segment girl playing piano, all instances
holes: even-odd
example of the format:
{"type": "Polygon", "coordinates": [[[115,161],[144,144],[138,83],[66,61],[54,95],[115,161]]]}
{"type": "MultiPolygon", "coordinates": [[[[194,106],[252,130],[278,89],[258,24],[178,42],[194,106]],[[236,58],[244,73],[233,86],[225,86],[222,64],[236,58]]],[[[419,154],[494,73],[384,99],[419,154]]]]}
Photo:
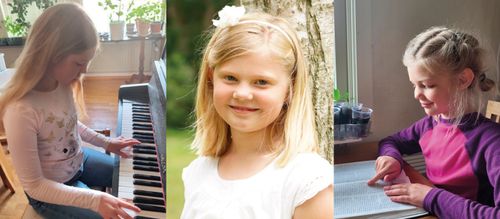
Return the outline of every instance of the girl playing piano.
{"type": "Polygon", "coordinates": [[[219,14],[220,19],[212,21],[216,27],[204,53],[199,79],[196,103],[196,134],[192,146],[200,156],[184,169],[182,176],[185,188],[185,204],[181,218],[333,218],[333,166],[317,154],[317,141],[307,67],[297,35],[290,25],[283,19],[262,13],[246,13],[243,7],[226,7],[219,14]]]}
{"type": "Polygon", "coordinates": [[[371,184],[380,179],[391,181],[399,174],[404,164],[401,155],[422,152],[425,160],[427,177],[436,187],[434,188],[419,184],[402,184],[385,187],[385,192],[393,201],[411,204],[425,209],[441,218],[500,218],[500,125],[489,120],[479,113],[481,109],[481,93],[494,88],[494,82],[485,76],[483,64],[483,52],[477,39],[471,35],[460,31],[443,27],[433,27],[416,36],[408,45],[403,58],[403,63],[407,68],[410,81],[414,87],[414,96],[421,104],[427,116],[406,129],[384,139],[379,144],[380,157],[376,160],[376,175],[367,183],[371,184]]]}
{"type": "Polygon", "coordinates": [[[16,72],[0,96],[0,110],[14,167],[30,203],[39,214],[48,218],[131,218],[123,209],[139,210],[136,206],[106,193],[89,189],[90,186],[111,186],[113,165],[113,159],[105,154],[80,146],[83,140],[102,147],[111,152],[126,156],[120,150],[125,147],[139,143],[136,139],[114,138],[107,138],[88,128],[78,121],[76,102],[80,112],[84,112],[82,103],[81,82],[80,75],[86,72],[88,65],[99,46],[99,40],[92,22],[82,8],[75,4],[59,4],[45,10],[33,25],[21,54],[16,63],[16,72]]]}

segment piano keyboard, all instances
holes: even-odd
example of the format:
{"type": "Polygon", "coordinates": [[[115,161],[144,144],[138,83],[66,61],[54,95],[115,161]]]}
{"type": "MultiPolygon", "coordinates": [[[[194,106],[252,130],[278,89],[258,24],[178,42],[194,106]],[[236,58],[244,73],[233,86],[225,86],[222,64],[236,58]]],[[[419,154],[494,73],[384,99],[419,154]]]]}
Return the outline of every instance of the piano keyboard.
{"type": "Polygon", "coordinates": [[[118,197],[133,200],[134,204],[143,210],[134,217],[138,219],[159,218],[163,219],[166,218],[165,197],[161,179],[161,176],[158,164],[157,153],[149,109],[149,106],[145,104],[140,104],[128,101],[124,101],[123,103],[121,136],[135,138],[143,143],[134,146],[123,151],[131,155],[131,158],[120,158],[119,163],[118,197]]]}

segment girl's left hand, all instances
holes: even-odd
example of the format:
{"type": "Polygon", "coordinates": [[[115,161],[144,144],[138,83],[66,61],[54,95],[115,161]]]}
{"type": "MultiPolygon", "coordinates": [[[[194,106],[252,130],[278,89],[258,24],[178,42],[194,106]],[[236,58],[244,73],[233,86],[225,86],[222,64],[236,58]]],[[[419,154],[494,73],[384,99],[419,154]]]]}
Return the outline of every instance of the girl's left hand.
{"type": "Polygon", "coordinates": [[[110,142],[107,148],[107,151],[117,154],[122,157],[126,158],[130,157],[130,154],[126,153],[127,152],[122,151],[123,148],[138,144],[142,143],[141,142],[135,139],[131,138],[126,138],[122,136],[115,138],[110,138],[110,142]]]}
{"type": "Polygon", "coordinates": [[[391,201],[410,204],[418,207],[422,208],[424,199],[427,194],[432,188],[428,186],[416,183],[412,184],[397,184],[389,186],[385,186],[384,189],[385,194],[391,199],[391,201]]]}

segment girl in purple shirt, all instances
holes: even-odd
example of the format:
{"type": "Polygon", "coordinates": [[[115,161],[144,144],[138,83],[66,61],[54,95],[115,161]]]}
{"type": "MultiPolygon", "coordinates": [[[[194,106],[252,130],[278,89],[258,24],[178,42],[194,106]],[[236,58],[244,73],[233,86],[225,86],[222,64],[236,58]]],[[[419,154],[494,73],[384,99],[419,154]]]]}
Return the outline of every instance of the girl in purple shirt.
{"type": "Polygon", "coordinates": [[[404,54],[403,61],[408,70],[409,78],[414,87],[414,97],[418,100],[428,116],[416,122],[412,126],[382,140],[379,144],[379,157],[376,162],[376,174],[367,184],[373,184],[380,179],[390,181],[398,176],[403,166],[402,154],[422,152],[425,159],[427,177],[437,187],[431,187],[416,183],[387,186],[383,189],[392,201],[406,203],[421,207],[441,218],[500,218],[500,125],[491,121],[478,113],[482,109],[481,94],[494,88],[494,82],[485,76],[483,64],[483,51],[480,47],[477,39],[466,33],[443,27],[433,27],[420,34],[410,41],[404,54]]]}

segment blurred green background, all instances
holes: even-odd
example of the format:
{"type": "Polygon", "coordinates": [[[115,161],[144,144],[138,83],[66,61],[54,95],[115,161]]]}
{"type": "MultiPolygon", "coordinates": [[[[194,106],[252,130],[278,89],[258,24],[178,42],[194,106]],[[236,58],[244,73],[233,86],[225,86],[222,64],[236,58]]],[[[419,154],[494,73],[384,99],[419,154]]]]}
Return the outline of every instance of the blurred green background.
{"type": "Polygon", "coordinates": [[[212,24],[212,19],[216,19],[217,12],[226,5],[234,5],[238,4],[233,1],[223,0],[177,0],[175,1],[168,1],[167,14],[167,135],[167,218],[179,218],[184,204],[184,190],[181,175],[182,169],[188,165],[196,156],[189,147],[192,140],[194,132],[191,127],[194,120],[193,110],[196,87],[197,74],[202,56],[202,51],[208,40],[206,34],[212,24]]]}

